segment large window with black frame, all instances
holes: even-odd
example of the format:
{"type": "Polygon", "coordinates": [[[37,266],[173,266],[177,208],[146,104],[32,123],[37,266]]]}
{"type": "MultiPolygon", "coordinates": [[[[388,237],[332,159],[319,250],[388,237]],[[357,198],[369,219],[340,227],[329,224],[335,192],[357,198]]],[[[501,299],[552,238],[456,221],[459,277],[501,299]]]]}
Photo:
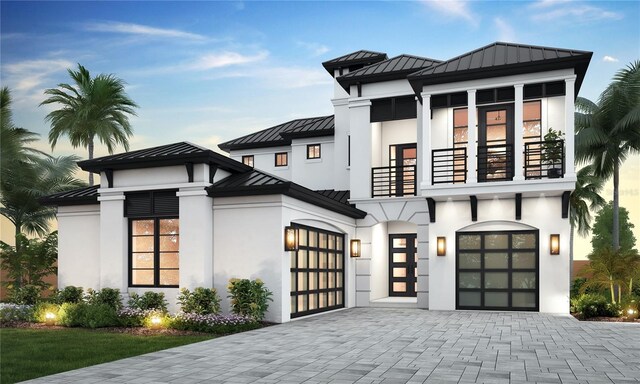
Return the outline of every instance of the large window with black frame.
{"type": "Polygon", "coordinates": [[[291,253],[290,259],[291,309],[291,317],[293,318],[344,307],[344,259],[345,255],[344,248],[344,235],[339,233],[324,230],[307,226],[293,224],[298,232],[298,250],[291,253]]]}
{"type": "Polygon", "coordinates": [[[125,215],[129,220],[129,286],[136,287],[179,287],[179,245],[180,235],[178,214],[179,210],[179,201],[175,191],[148,191],[146,192],[134,192],[125,194],[125,215]]]}

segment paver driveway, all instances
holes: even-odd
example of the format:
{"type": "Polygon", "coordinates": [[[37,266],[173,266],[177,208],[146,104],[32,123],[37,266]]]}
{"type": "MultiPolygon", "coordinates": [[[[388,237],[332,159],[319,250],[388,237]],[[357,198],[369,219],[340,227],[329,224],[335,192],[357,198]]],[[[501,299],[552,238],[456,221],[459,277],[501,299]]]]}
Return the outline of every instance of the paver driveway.
{"type": "Polygon", "coordinates": [[[50,383],[91,382],[146,383],[157,382],[194,383],[198,382],[261,383],[352,383],[486,382],[605,383],[640,382],[640,325],[634,324],[579,322],[570,317],[528,313],[451,312],[399,309],[374,309],[356,308],[337,312],[280,325],[50,376],[32,381],[50,383]]]}

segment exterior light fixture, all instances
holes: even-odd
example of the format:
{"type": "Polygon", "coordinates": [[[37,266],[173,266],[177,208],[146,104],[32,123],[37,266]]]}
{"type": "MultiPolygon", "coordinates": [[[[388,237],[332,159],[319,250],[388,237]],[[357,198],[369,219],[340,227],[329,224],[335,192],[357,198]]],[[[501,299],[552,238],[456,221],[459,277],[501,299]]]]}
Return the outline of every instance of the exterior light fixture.
{"type": "Polygon", "coordinates": [[[446,237],[437,237],[437,256],[446,256],[446,237]]]}
{"type": "Polygon", "coordinates": [[[157,315],[152,315],[149,321],[150,323],[150,328],[154,329],[158,329],[161,327],[162,321],[161,317],[157,315]]]}
{"type": "Polygon", "coordinates": [[[550,237],[550,241],[549,246],[551,255],[559,255],[560,253],[560,235],[558,234],[551,234],[550,237]]]}
{"type": "Polygon", "coordinates": [[[639,312],[637,309],[630,307],[629,307],[626,312],[627,318],[629,320],[633,320],[638,318],[639,312]]]}
{"type": "Polygon", "coordinates": [[[46,312],[45,315],[45,324],[48,326],[52,326],[55,324],[56,316],[53,312],[46,312]]]}
{"type": "Polygon", "coordinates": [[[286,226],[284,232],[284,245],[285,251],[298,251],[298,232],[297,228],[290,226],[286,226]]]}
{"type": "Polygon", "coordinates": [[[359,239],[351,239],[350,244],[350,256],[353,258],[360,257],[361,255],[361,240],[359,239]]]}

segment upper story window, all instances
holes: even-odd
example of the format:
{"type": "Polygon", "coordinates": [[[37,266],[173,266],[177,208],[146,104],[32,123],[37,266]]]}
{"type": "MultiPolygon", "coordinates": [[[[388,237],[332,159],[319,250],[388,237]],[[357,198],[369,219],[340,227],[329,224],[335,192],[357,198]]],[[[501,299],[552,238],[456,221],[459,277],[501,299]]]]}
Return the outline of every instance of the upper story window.
{"type": "Polygon", "coordinates": [[[276,167],[280,167],[287,166],[288,164],[288,154],[287,152],[284,152],[280,153],[276,153],[275,156],[275,165],[276,167]]]}
{"type": "Polygon", "coordinates": [[[523,138],[525,143],[530,142],[536,142],[541,140],[541,128],[542,124],[541,115],[541,103],[540,99],[535,101],[525,102],[523,105],[523,123],[524,127],[523,138]]]}
{"type": "Polygon", "coordinates": [[[242,163],[251,167],[254,167],[254,155],[245,155],[247,156],[242,156],[242,163]]]}
{"type": "Polygon", "coordinates": [[[466,147],[468,142],[468,117],[467,108],[463,108],[461,109],[455,109],[453,112],[453,136],[454,148],[466,147]]]}
{"type": "Polygon", "coordinates": [[[309,144],[311,145],[307,145],[307,159],[317,159],[321,158],[321,145],[319,144],[309,144]]]}

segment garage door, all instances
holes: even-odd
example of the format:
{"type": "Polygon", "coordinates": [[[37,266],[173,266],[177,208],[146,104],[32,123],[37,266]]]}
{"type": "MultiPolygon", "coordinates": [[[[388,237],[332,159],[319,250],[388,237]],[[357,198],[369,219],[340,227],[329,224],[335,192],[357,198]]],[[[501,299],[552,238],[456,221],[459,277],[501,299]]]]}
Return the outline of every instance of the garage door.
{"type": "Polygon", "coordinates": [[[290,271],[291,287],[291,317],[293,318],[326,311],[344,307],[344,234],[337,233],[301,225],[294,225],[298,230],[299,240],[298,252],[291,252],[291,267],[290,271]]]}
{"type": "Polygon", "coordinates": [[[456,240],[456,288],[456,308],[461,309],[510,310],[527,311],[537,311],[539,307],[539,250],[538,231],[501,231],[499,232],[465,232],[457,233],[456,240]]]}

